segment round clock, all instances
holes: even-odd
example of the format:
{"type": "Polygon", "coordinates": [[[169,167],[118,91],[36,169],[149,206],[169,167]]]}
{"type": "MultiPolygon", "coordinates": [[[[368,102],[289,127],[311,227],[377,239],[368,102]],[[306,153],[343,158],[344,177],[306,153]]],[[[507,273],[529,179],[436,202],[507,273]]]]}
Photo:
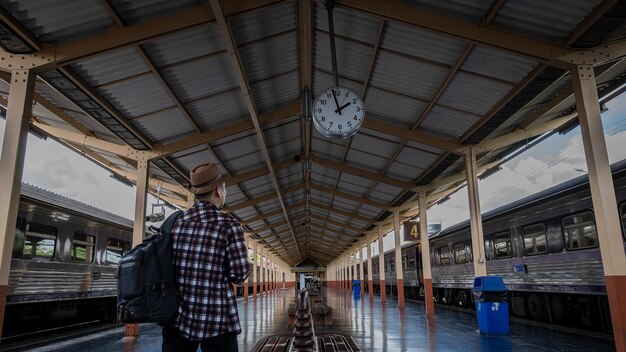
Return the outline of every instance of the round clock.
{"type": "Polygon", "coordinates": [[[321,134],[329,138],[338,138],[342,139],[350,137],[357,132],[361,125],[364,117],[364,111],[363,102],[355,92],[347,88],[338,86],[326,89],[319,94],[313,105],[313,109],[314,125],[321,134]]]}

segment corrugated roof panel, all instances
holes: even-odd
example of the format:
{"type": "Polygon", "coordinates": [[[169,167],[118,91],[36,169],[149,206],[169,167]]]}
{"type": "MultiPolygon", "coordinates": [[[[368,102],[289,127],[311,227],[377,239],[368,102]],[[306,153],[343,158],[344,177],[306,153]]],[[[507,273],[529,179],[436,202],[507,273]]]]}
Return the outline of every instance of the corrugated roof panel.
{"type": "MultiPolygon", "coordinates": [[[[376,40],[381,20],[375,17],[371,16],[355,11],[336,7],[333,11],[333,23],[336,36],[341,36],[351,38],[368,43],[374,44],[376,40]]],[[[328,32],[328,12],[321,3],[317,3],[314,8],[315,16],[315,28],[323,31],[328,32]]]]}
{"type": "Polygon", "coordinates": [[[109,0],[126,25],[130,25],[135,24],[167,15],[191,7],[204,3],[204,0],[178,0],[174,1],[166,0],[109,0]]]}
{"type": "Polygon", "coordinates": [[[272,112],[276,110],[290,106],[300,100],[299,79],[299,75],[298,71],[291,71],[291,72],[252,84],[250,87],[258,114],[264,114],[272,112]]]}
{"type": "Polygon", "coordinates": [[[250,136],[250,137],[234,140],[221,144],[213,144],[213,149],[217,156],[222,160],[226,160],[240,157],[252,153],[260,152],[261,149],[259,143],[257,136],[250,136]]]}
{"type": "Polygon", "coordinates": [[[287,168],[284,168],[275,170],[275,174],[277,178],[282,178],[289,177],[293,175],[298,175],[301,177],[302,168],[302,164],[295,164],[287,168]]]}
{"type": "Polygon", "coordinates": [[[248,187],[243,184],[239,184],[244,192],[246,192],[250,198],[250,199],[254,199],[256,197],[267,194],[273,191],[274,189],[273,184],[269,183],[271,184],[266,184],[260,185],[253,187],[248,187]]]}
{"type": "Polygon", "coordinates": [[[388,21],[381,44],[381,48],[390,50],[429,60],[446,64],[450,66],[454,64],[465,46],[465,43],[459,40],[412,26],[397,22],[388,21]]]}
{"type": "Polygon", "coordinates": [[[392,195],[397,196],[402,192],[404,191],[404,189],[383,183],[378,183],[375,188],[375,190],[384,193],[392,195]]]}
{"type": "Polygon", "coordinates": [[[301,149],[301,141],[299,138],[295,138],[288,141],[268,147],[268,149],[271,160],[276,161],[280,161],[285,160],[291,158],[295,155],[300,153],[301,149]]]}
{"type": "Polygon", "coordinates": [[[208,98],[192,102],[185,105],[191,115],[203,131],[208,131],[212,129],[226,126],[250,118],[240,90],[233,90],[224,93],[212,96],[208,98]]]}
{"type": "MultiPolygon", "coordinates": [[[[368,46],[341,38],[336,37],[335,41],[337,61],[337,68],[339,75],[345,77],[363,82],[365,80],[373,53],[373,47],[368,46]]],[[[316,32],[314,43],[314,67],[332,74],[332,64],[329,37],[327,33],[316,32]]]]}
{"type": "Polygon", "coordinates": [[[103,32],[113,25],[114,21],[100,0],[83,0],[79,1],[51,0],[44,1],[38,0],[1,0],[0,4],[36,36],[40,41],[53,44],[60,44],[88,37],[103,32]]]}
{"type": "Polygon", "coordinates": [[[356,211],[359,205],[358,203],[348,200],[339,196],[335,196],[334,199],[333,203],[332,208],[337,208],[345,211],[352,212],[356,211]]]}
{"type": "MultiPolygon", "coordinates": [[[[316,95],[322,91],[335,85],[332,74],[318,70],[314,70],[313,75],[313,101],[316,95]]],[[[363,90],[363,83],[351,79],[345,78],[341,76],[341,71],[340,71],[339,80],[339,86],[345,87],[350,89],[361,94],[363,90]]]]}
{"type": "Polygon", "coordinates": [[[449,68],[430,64],[411,59],[401,56],[386,52],[379,52],[377,62],[373,71],[370,83],[373,86],[388,89],[392,91],[429,100],[436,92],[442,84],[449,72],[449,68]]]}
{"type": "Polygon", "coordinates": [[[235,42],[239,44],[253,41],[287,31],[296,29],[297,7],[295,2],[288,2],[270,6],[266,6],[260,9],[229,17],[228,21],[235,42]]]}
{"type": "Polygon", "coordinates": [[[391,157],[395,151],[397,144],[383,139],[378,138],[362,133],[356,133],[352,138],[351,148],[372,154],[383,157],[391,157]]]}
{"type": "Polygon", "coordinates": [[[313,171],[318,174],[327,176],[336,179],[339,175],[340,172],[338,170],[331,168],[329,168],[313,163],[311,167],[312,171],[313,171]]]}
{"type": "Polygon", "coordinates": [[[425,118],[419,126],[423,128],[447,135],[447,139],[452,139],[457,138],[463,134],[470,127],[480,119],[477,115],[465,113],[459,111],[446,108],[440,105],[436,105],[425,118]]]}
{"type": "Polygon", "coordinates": [[[247,189],[255,188],[263,185],[272,184],[272,182],[268,175],[262,175],[264,176],[257,177],[241,182],[239,182],[239,185],[247,189]]]}
{"type": "MultiPolygon", "coordinates": [[[[258,214],[257,210],[254,207],[250,206],[242,209],[237,210],[234,212],[238,217],[243,218],[247,218],[257,216],[258,214]]],[[[227,206],[237,205],[235,204],[237,203],[228,203],[228,201],[227,202],[227,206]]],[[[227,200],[228,200],[228,196],[227,195],[227,200]]]]}
{"type": "Polygon", "coordinates": [[[372,207],[365,205],[364,205],[359,209],[358,210],[357,215],[368,218],[373,218],[377,217],[380,212],[380,209],[372,207]]]}
{"type": "Polygon", "coordinates": [[[311,181],[315,184],[326,187],[334,187],[336,182],[336,177],[328,176],[330,175],[321,174],[314,172],[312,172],[310,178],[311,176],[311,181]]]}
{"type": "Polygon", "coordinates": [[[194,128],[178,107],[165,110],[153,114],[145,115],[140,118],[132,120],[132,123],[139,128],[139,130],[151,140],[162,144],[166,144],[183,138],[195,132],[194,128]]]}
{"type": "Polygon", "coordinates": [[[376,183],[376,181],[373,181],[365,177],[362,177],[358,175],[350,174],[352,173],[343,172],[341,175],[341,181],[367,188],[373,187],[376,183]]]}
{"type": "Polygon", "coordinates": [[[164,78],[168,83],[179,98],[184,102],[207,96],[228,90],[239,86],[230,62],[225,52],[205,57],[201,59],[179,65],[171,66],[165,69],[161,70],[164,78]]]}
{"type": "Polygon", "coordinates": [[[492,21],[495,25],[506,30],[513,32],[547,41],[562,42],[576,26],[579,23],[591,12],[593,8],[599,4],[602,0],[575,1],[565,0],[555,0],[546,2],[541,0],[518,0],[514,1],[506,1],[498,13],[492,21]]]}
{"type": "Polygon", "coordinates": [[[395,178],[406,181],[412,181],[418,178],[424,170],[420,168],[414,167],[403,163],[397,162],[392,163],[392,164],[387,172],[388,175],[395,178]]]}
{"type": "Polygon", "coordinates": [[[299,61],[297,39],[296,32],[290,32],[272,38],[242,46],[239,50],[242,66],[245,70],[246,76],[249,82],[255,82],[273,76],[297,69],[299,61]]]}
{"type": "Polygon", "coordinates": [[[404,139],[398,137],[383,133],[375,130],[363,127],[359,130],[358,134],[363,134],[376,138],[398,144],[402,142],[403,140],[404,139]]]}
{"type": "Polygon", "coordinates": [[[475,46],[465,61],[461,68],[463,70],[501,79],[516,83],[521,81],[539,62],[524,57],[485,46],[475,46]]]}
{"type": "Polygon", "coordinates": [[[322,136],[314,129],[313,137],[311,147],[311,151],[315,154],[322,157],[335,161],[341,161],[342,156],[344,155],[345,147],[347,140],[335,140],[331,141],[322,136]]]}
{"type": "Polygon", "coordinates": [[[428,152],[432,154],[439,155],[444,154],[445,150],[420,143],[413,141],[407,141],[406,145],[420,150],[428,152]]]}
{"type": "Polygon", "coordinates": [[[150,75],[131,80],[109,85],[97,90],[121,112],[127,117],[131,118],[174,106],[174,101],[166,91],[156,77],[150,75]]]}
{"type": "Polygon", "coordinates": [[[300,138],[300,120],[295,120],[290,122],[276,127],[270,128],[265,128],[263,132],[267,146],[271,146],[296,138],[300,138]]]}
{"type": "Polygon", "coordinates": [[[216,23],[210,23],[187,30],[164,36],[155,39],[142,45],[155,65],[158,67],[169,65],[182,61],[196,58],[220,51],[225,50],[225,46],[223,42],[221,33],[216,23]]]}
{"type": "Polygon", "coordinates": [[[203,150],[183,156],[177,158],[174,160],[186,170],[189,171],[198,165],[207,163],[211,162],[216,163],[223,171],[223,166],[219,163],[212,157],[210,152],[209,152],[206,147],[203,150]]]}
{"type": "Polygon", "coordinates": [[[420,169],[426,169],[434,162],[439,158],[436,155],[425,153],[411,147],[406,146],[402,148],[402,149],[395,160],[416,167],[420,169]]]}
{"type": "Polygon", "coordinates": [[[341,179],[337,185],[337,190],[338,190],[347,194],[351,194],[360,197],[365,196],[369,189],[369,188],[359,185],[342,181],[341,179]]]}
{"type": "Polygon", "coordinates": [[[118,50],[110,51],[83,59],[71,65],[75,72],[79,74],[83,79],[91,85],[97,86],[142,73],[151,71],[150,69],[135,47],[129,47],[118,50]]]}
{"type": "Polygon", "coordinates": [[[241,172],[245,172],[257,169],[266,165],[263,154],[259,151],[248,154],[235,158],[225,158],[221,159],[228,170],[237,170],[241,172]]]}
{"type": "Polygon", "coordinates": [[[382,203],[391,203],[395,198],[395,196],[385,193],[374,190],[368,196],[369,199],[382,203]]]}
{"type": "Polygon", "coordinates": [[[364,101],[366,117],[373,115],[386,122],[391,122],[402,127],[410,127],[417,119],[423,111],[426,106],[426,102],[405,96],[392,93],[372,87],[368,91],[364,101]]]}
{"type": "Polygon", "coordinates": [[[347,154],[346,161],[356,167],[365,168],[373,172],[381,172],[388,162],[388,158],[383,158],[356,150],[350,149],[347,154]]]}
{"type": "Polygon", "coordinates": [[[490,0],[450,0],[446,1],[430,0],[407,0],[406,3],[413,6],[448,17],[476,24],[480,24],[493,2],[490,0]]]}
{"type": "Polygon", "coordinates": [[[459,71],[441,97],[439,103],[465,111],[471,112],[482,115],[486,113],[512,88],[512,86],[498,82],[473,76],[459,71]]]}

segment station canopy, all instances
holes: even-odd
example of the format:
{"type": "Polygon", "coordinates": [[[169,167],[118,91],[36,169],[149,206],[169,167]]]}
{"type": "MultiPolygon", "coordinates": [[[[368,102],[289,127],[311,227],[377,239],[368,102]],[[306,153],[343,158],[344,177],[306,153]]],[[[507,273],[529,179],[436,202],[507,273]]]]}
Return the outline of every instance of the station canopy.
{"type": "MultiPolygon", "coordinates": [[[[31,128],[53,138],[109,169],[114,175],[136,183],[138,163],[149,161],[150,192],[159,188],[166,201],[184,207],[188,205],[189,170],[201,163],[215,162],[229,175],[227,211],[240,220],[246,231],[290,265],[309,257],[325,265],[365,236],[376,236],[379,226],[388,231],[395,210],[403,221],[418,214],[416,196],[425,192],[429,205],[440,201],[465,184],[465,156],[473,145],[481,175],[494,171],[513,150],[530,146],[548,133],[566,130],[577,124],[570,70],[574,54],[591,55],[601,102],[618,94],[625,80],[626,63],[619,54],[582,49],[602,47],[613,50],[626,35],[626,8],[620,1],[520,0],[413,1],[337,0],[333,12],[339,85],[352,89],[363,98],[366,113],[360,131],[348,139],[328,139],[314,129],[306,101],[334,85],[327,9],[322,1],[115,0],[0,0],[2,60],[29,63],[38,74],[31,128]]],[[[1,105],[6,106],[11,70],[5,64],[0,74],[1,105]]]]}

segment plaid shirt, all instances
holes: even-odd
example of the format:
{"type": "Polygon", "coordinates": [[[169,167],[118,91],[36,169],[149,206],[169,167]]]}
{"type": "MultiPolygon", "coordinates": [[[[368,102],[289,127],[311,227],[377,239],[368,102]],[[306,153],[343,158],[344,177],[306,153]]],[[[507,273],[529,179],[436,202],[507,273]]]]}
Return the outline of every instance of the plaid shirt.
{"type": "Polygon", "coordinates": [[[232,283],[241,283],[248,277],[249,267],[243,230],[237,220],[223,213],[210,203],[198,201],[177,220],[172,231],[172,246],[173,260],[179,295],[179,305],[174,324],[185,338],[196,341],[230,332],[241,332],[235,296],[233,292],[232,283]]]}

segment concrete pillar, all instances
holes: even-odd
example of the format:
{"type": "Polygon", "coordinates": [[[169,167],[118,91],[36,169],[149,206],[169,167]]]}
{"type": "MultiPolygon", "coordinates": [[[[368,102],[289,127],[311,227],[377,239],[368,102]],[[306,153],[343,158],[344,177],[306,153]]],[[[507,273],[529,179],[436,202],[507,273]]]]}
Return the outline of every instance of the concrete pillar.
{"type": "Polygon", "coordinates": [[[363,296],[365,291],[365,286],[364,288],[365,283],[364,270],[364,264],[365,262],[363,256],[363,247],[362,245],[359,249],[359,266],[360,278],[361,296],[363,296]]]}
{"type": "Polygon", "coordinates": [[[31,119],[35,78],[35,74],[29,70],[12,70],[7,107],[6,122],[0,160],[0,203],[0,251],[1,255],[0,262],[0,334],[1,334],[8,290],[8,285],[11,261],[19,204],[21,185],[26,148],[29,123],[31,119]]]}
{"type": "MultiPolygon", "coordinates": [[[[250,275],[248,275],[248,278],[244,281],[243,286],[243,288],[244,302],[248,302],[249,286],[250,279],[250,275]]],[[[250,236],[248,235],[246,235],[246,253],[249,253],[250,245],[250,236]]]]}
{"type": "Polygon", "coordinates": [[[254,260],[253,265],[253,299],[257,299],[258,283],[259,282],[258,275],[258,268],[259,262],[258,257],[258,242],[254,241],[253,253],[254,251],[253,256],[254,260]]]}
{"type": "Polygon", "coordinates": [[[434,303],[433,299],[432,276],[430,258],[429,239],[428,239],[426,194],[422,192],[418,194],[418,196],[420,223],[420,243],[419,247],[420,249],[423,272],[423,278],[425,298],[425,304],[426,316],[430,318],[434,318],[434,303]]]}
{"type": "Polygon", "coordinates": [[[609,164],[604,133],[601,120],[595,77],[592,65],[579,65],[571,70],[574,92],[586,159],[596,224],[604,272],[616,350],[621,351],[626,351],[626,258],[623,248],[623,242],[612,176],[609,164]]]}
{"type": "Polygon", "coordinates": [[[382,227],[378,225],[378,238],[379,254],[378,258],[379,262],[379,270],[380,294],[381,304],[386,304],[386,291],[385,276],[384,257],[383,236],[382,227]]]}
{"type": "MultiPolygon", "coordinates": [[[[137,163],[137,178],[135,204],[133,236],[133,247],[140,245],[145,237],[146,227],[145,219],[146,215],[146,205],[148,189],[149,163],[147,160],[139,160],[137,163]]],[[[124,336],[125,339],[135,339],[139,334],[139,324],[126,324],[124,336]]]]}
{"type": "Polygon", "coordinates": [[[470,214],[470,218],[472,245],[472,254],[474,265],[475,276],[487,276],[486,266],[486,262],[484,254],[484,243],[480,203],[478,189],[478,182],[476,166],[476,153],[474,148],[469,147],[469,153],[465,155],[466,176],[467,180],[470,214]]]}
{"type": "Polygon", "coordinates": [[[399,211],[394,211],[393,215],[394,231],[395,255],[395,263],[397,284],[398,296],[398,307],[403,308],[405,305],[404,289],[403,274],[403,267],[401,246],[401,242],[400,231],[401,233],[399,211]]]}
{"type": "Polygon", "coordinates": [[[372,277],[373,273],[372,268],[372,254],[371,247],[372,243],[367,240],[367,255],[368,275],[367,273],[368,279],[368,288],[370,301],[373,300],[373,281],[372,277]]]}

